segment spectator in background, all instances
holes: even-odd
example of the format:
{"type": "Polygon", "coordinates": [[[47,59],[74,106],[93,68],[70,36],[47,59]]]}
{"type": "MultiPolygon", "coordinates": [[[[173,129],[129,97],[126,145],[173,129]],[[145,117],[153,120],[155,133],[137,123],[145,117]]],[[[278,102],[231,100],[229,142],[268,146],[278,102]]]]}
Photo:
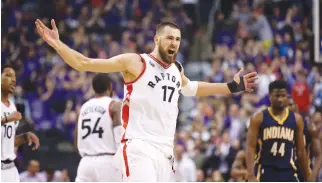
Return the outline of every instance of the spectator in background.
{"type": "Polygon", "coordinates": [[[196,182],[205,182],[205,175],[202,169],[198,169],[197,172],[197,174],[196,177],[197,175],[196,182]]]}
{"type": "Polygon", "coordinates": [[[261,99],[268,95],[268,87],[269,83],[277,79],[276,75],[273,74],[271,69],[267,63],[263,63],[260,65],[258,77],[259,78],[259,82],[258,87],[257,94],[260,100],[261,99]]]}
{"type": "Polygon", "coordinates": [[[39,171],[40,170],[40,166],[39,161],[35,160],[30,160],[28,165],[27,170],[21,173],[20,174],[20,181],[23,182],[46,182],[46,181],[39,171]]]}
{"type": "Polygon", "coordinates": [[[196,166],[192,159],[187,156],[187,154],[185,154],[185,149],[183,145],[181,144],[176,144],[175,151],[175,163],[174,167],[175,171],[175,180],[179,182],[195,182],[196,180],[197,171],[196,170],[196,166]]]}
{"type": "Polygon", "coordinates": [[[61,171],[57,170],[56,170],[50,166],[47,166],[43,172],[41,172],[41,174],[43,177],[45,182],[70,182],[70,181],[67,170],[65,169],[61,171]]]}
{"type": "Polygon", "coordinates": [[[292,73],[288,73],[287,77],[288,81],[290,84],[292,92],[292,96],[294,100],[298,107],[299,111],[302,115],[307,116],[309,111],[309,108],[311,103],[310,98],[311,94],[310,93],[312,85],[313,85],[315,73],[313,71],[306,79],[306,73],[304,69],[302,69],[298,71],[296,76],[296,80],[294,80],[292,75],[290,74],[292,73]]]}
{"type": "Polygon", "coordinates": [[[256,9],[251,20],[250,21],[250,26],[248,27],[248,31],[252,32],[255,36],[258,36],[259,40],[262,41],[263,45],[264,45],[265,49],[269,49],[272,44],[273,38],[273,34],[271,28],[267,19],[263,14],[261,9],[256,9]]]}

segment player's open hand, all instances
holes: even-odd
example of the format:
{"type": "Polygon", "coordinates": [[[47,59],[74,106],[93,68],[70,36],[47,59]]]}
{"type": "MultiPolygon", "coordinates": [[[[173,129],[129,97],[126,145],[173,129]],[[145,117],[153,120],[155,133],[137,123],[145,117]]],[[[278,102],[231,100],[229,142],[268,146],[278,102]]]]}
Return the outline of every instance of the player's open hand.
{"type": "Polygon", "coordinates": [[[38,19],[37,19],[35,23],[37,28],[37,30],[39,34],[45,42],[46,42],[51,46],[56,49],[59,43],[59,35],[58,30],[56,26],[55,22],[52,18],[51,23],[52,29],[49,29],[45,24],[44,26],[43,22],[38,19]]]}
{"type": "MultiPolygon", "coordinates": [[[[245,74],[247,75],[242,76],[242,77],[244,81],[244,87],[246,92],[253,92],[255,87],[257,86],[257,83],[255,83],[258,78],[257,76],[257,72],[253,72],[249,73],[245,74]]],[[[238,84],[240,83],[240,79],[242,74],[244,70],[242,67],[239,72],[234,76],[234,81],[238,84]]]]}
{"type": "Polygon", "coordinates": [[[33,150],[39,149],[38,148],[40,144],[39,139],[35,134],[31,132],[27,132],[27,140],[28,146],[31,146],[33,142],[35,145],[32,149],[33,150]]]}

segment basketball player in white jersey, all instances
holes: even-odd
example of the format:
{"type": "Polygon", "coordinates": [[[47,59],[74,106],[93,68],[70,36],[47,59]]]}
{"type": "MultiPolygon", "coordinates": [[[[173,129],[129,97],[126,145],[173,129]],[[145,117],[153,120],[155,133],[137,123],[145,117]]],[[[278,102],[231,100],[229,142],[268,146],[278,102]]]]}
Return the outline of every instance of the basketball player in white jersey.
{"type": "Polygon", "coordinates": [[[27,143],[30,147],[34,142],[35,146],[31,149],[36,150],[39,146],[39,139],[34,133],[30,132],[25,133],[20,135],[16,135],[16,129],[22,116],[21,117],[21,113],[17,112],[15,105],[10,100],[9,102],[9,97],[13,94],[16,84],[16,75],[15,71],[12,66],[7,65],[3,65],[1,69],[1,182],[19,182],[19,176],[18,171],[14,164],[14,161],[16,157],[15,150],[15,146],[19,146],[27,143]]]}
{"type": "Polygon", "coordinates": [[[125,128],[125,132],[122,137],[122,147],[115,157],[120,159],[119,163],[122,169],[123,181],[171,181],[172,174],[176,171],[172,170],[174,140],[178,111],[178,101],[180,93],[186,96],[208,96],[216,94],[229,94],[242,91],[252,92],[256,85],[257,73],[253,72],[241,77],[242,69],[235,75],[233,81],[229,83],[210,83],[194,81],[190,81],[184,74],[183,69],[179,63],[175,61],[176,56],[178,52],[181,40],[181,32],[178,26],[169,22],[159,24],[156,29],[156,34],[154,38],[155,47],[152,53],[146,54],[139,54],[129,53],[123,54],[107,59],[94,59],[86,57],[82,54],[70,48],[65,44],[59,40],[59,34],[56,26],[54,20],[51,21],[52,29],[47,28],[39,19],[35,23],[38,31],[41,36],[50,46],[54,48],[67,64],[79,71],[103,72],[107,73],[112,72],[122,72],[125,85],[125,97],[123,101],[122,112],[123,127],[125,128]]]}
{"type": "Polygon", "coordinates": [[[77,145],[78,150],[82,158],[79,165],[77,173],[76,182],[109,182],[122,181],[121,172],[118,168],[114,166],[112,159],[118,148],[119,147],[122,133],[121,118],[121,103],[113,101],[109,96],[111,89],[111,80],[107,73],[100,73],[93,77],[92,85],[95,92],[95,98],[91,99],[82,105],[79,116],[76,129],[77,145]]]}

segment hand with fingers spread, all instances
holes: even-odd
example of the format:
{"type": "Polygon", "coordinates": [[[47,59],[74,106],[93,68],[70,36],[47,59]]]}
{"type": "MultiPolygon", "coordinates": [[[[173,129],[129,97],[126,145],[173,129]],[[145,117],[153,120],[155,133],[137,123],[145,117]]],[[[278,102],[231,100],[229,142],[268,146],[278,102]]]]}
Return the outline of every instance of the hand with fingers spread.
{"type": "Polygon", "coordinates": [[[59,35],[58,30],[56,26],[55,22],[52,18],[51,23],[52,29],[49,29],[47,26],[43,24],[43,22],[38,19],[37,19],[35,23],[37,28],[37,30],[39,34],[45,42],[47,42],[51,47],[56,48],[58,47],[59,43],[59,35]]]}
{"type": "Polygon", "coordinates": [[[243,76],[241,76],[244,70],[243,67],[234,77],[234,81],[237,83],[240,88],[241,91],[252,92],[255,90],[253,88],[257,86],[257,83],[254,82],[259,78],[257,76],[257,72],[252,72],[247,74],[243,76]]]}
{"type": "Polygon", "coordinates": [[[241,76],[244,70],[243,67],[234,77],[233,81],[229,83],[227,83],[227,85],[231,93],[234,93],[244,91],[249,92],[253,92],[254,90],[253,88],[257,86],[257,83],[254,82],[258,79],[257,74],[257,72],[252,72],[247,74],[243,76],[241,76]]]}

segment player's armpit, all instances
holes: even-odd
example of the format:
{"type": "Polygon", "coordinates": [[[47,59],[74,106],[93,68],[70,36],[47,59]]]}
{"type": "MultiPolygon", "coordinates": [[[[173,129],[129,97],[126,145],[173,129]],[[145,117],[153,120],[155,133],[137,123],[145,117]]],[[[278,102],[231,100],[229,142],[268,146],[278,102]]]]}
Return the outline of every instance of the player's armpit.
{"type": "Polygon", "coordinates": [[[250,125],[248,129],[247,136],[247,140],[246,145],[247,143],[246,152],[246,162],[247,166],[248,174],[249,181],[255,181],[254,169],[254,165],[256,149],[257,142],[258,138],[259,128],[263,120],[263,113],[261,110],[260,112],[253,114],[255,115],[251,117],[250,121],[250,125]]]}
{"type": "Polygon", "coordinates": [[[295,115],[297,127],[296,134],[296,142],[297,156],[299,160],[301,170],[304,176],[304,180],[308,182],[309,170],[307,153],[305,149],[304,138],[303,139],[304,133],[304,123],[302,118],[299,114],[295,113],[294,113],[295,115]]]}

